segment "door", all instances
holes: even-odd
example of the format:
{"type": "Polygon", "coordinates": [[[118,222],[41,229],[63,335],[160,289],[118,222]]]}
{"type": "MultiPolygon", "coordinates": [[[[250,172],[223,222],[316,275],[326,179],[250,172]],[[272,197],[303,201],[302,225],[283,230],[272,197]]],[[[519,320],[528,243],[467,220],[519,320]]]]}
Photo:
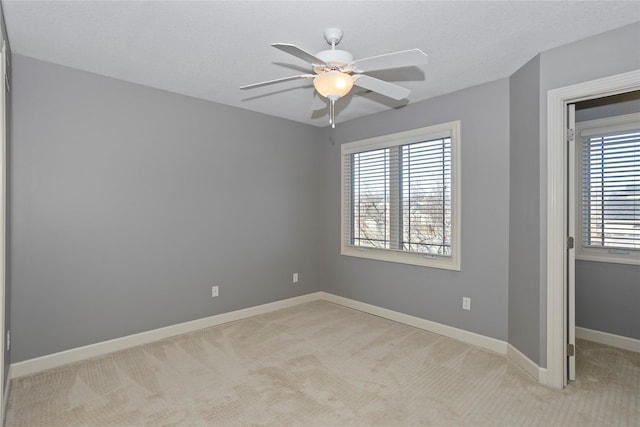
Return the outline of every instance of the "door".
{"type": "Polygon", "coordinates": [[[567,284],[567,296],[566,300],[567,304],[566,309],[567,317],[566,321],[567,327],[566,335],[567,337],[565,353],[567,357],[567,377],[568,381],[575,381],[576,377],[575,334],[575,244],[574,240],[575,236],[576,210],[576,184],[575,186],[576,161],[575,157],[576,153],[575,144],[576,144],[575,125],[575,104],[567,104],[567,142],[567,211],[567,276],[566,280],[567,284]]]}
{"type": "Polygon", "coordinates": [[[6,184],[5,176],[6,170],[6,128],[4,111],[6,102],[4,84],[5,80],[6,66],[5,58],[6,54],[6,44],[2,39],[0,30],[0,42],[1,46],[0,55],[0,77],[2,81],[0,89],[0,193],[0,294],[0,424],[2,424],[4,417],[4,392],[5,388],[4,379],[4,358],[5,354],[4,325],[5,312],[4,308],[5,278],[5,220],[6,184]]]}

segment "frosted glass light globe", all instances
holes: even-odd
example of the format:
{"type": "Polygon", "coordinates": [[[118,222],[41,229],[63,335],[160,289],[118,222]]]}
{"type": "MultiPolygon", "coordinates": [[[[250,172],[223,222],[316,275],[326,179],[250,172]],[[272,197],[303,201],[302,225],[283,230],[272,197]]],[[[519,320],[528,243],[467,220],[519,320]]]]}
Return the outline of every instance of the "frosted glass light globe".
{"type": "Polygon", "coordinates": [[[348,74],[333,70],[319,75],[314,78],[313,83],[318,93],[327,98],[339,98],[347,94],[353,88],[353,78],[348,74]]]}

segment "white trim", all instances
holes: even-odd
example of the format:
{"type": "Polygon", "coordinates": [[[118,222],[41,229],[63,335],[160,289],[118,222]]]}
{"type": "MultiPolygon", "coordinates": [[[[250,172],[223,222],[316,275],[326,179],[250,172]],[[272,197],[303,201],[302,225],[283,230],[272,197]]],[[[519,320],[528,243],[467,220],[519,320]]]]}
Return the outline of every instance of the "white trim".
{"type": "Polygon", "coordinates": [[[546,369],[539,366],[516,348],[509,343],[482,335],[424,319],[380,307],[324,292],[319,292],[320,297],[324,300],[384,318],[438,334],[463,342],[480,347],[506,355],[508,359],[521,368],[528,374],[541,383],[546,383],[546,369]]]}
{"type": "Polygon", "coordinates": [[[538,381],[542,382],[541,381],[542,372],[543,368],[541,368],[534,362],[512,345],[507,343],[506,355],[513,363],[517,365],[522,369],[529,375],[538,381]]]}
{"type": "Polygon", "coordinates": [[[341,227],[340,233],[341,245],[341,255],[391,262],[401,263],[457,271],[461,270],[461,165],[461,121],[458,120],[412,130],[350,142],[341,145],[341,227]],[[349,232],[345,216],[350,215],[346,206],[346,196],[345,157],[351,154],[367,150],[387,148],[416,142],[432,140],[451,137],[451,194],[452,198],[451,215],[451,256],[434,255],[395,249],[369,248],[361,246],[350,246],[345,239],[349,232]]]}
{"type": "Polygon", "coordinates": [[[580,327],[576,327],[576,337],[582,339],[631,351],[640,353],[640,340],[636,339],[590,329],[580,327]]]}
{"type": "Polygon", "coordinates": [[[613,133],[617,133],[639,128],[638,123],[640,120],[640,113],[630,113],[621,115],[614,116],[578,122],[576,124],[576,134],[584,138],[592,136],[613,133]]]}
{"type": "Polygon", "coordinates": [[[540,367],[539,370],[539,374],[538,381],[542,384],[547,384],[547,369],[545,368],[540,367]]]}
{"type": "MultiPolygon", "coordinates": [[[[575,345],[575,252],[575,246],[572,250],[567,249],[567,303],[567,345],[575,345]]],[[[576,152],[575,123],[575,104],[568,104],[566,109],[567,119],[567,131],[572,130],[574,135],[567,139],[568,151],[567,150],[568,158],[567,189],[575,188],[575,156],[576,152]]],[[[575,220],[576,199],[572,197],[568,197],[567,210],[567,236],[576,236],[575,231],[576,227],[575,220]]],[[[567,377],[569,381],[575,381],[576,377],[576,358],[574,354],[568,356],[567,377]]],[[[570,190],[566,194],[573,194],[570,190]]]]}
{"type": "MultiPolygon", "coordinates": [[[[7,357],[6,347],[5,314],[7,302],[5,293],[7,268],[6,266],[7,258],[7,242],[6,238],[7,224],[7,113],[6,86],[2,85],[0,89],[0,146],[0,193],[0,301],[0,380],[4,381],[5,377],[5,357],[7,357]]],[[[7,71],[6,66],[7,48],[7,44],[2,34],[2,28],[0,28],[1,49],[0,60],[2,63],[0,66],[0,78],[5,82],[7,71]]],[[[4,420],[6,414],[4,405],[0,409],[0,420],[4,420]]],[[[5,402],[4,387],[0,387],[0,401],[5,402]]],[[[9,376],[6,381],[9,382],[9,376]]]]}
{"type": "Polygon", "coordinates": [[[434,140],[457,136],[459,137],[460,120],[404,131],[395,133],[346,143],[341,146],[342,155],[358,153],[364,150],[372,150],[392,147],[419,142],[427,140],[434,140]]]}
{"type": "Polygon", "coordinates": [[[9,396],[10,392],[12,370],[10,364],[7,371],[7,378],[2,397],[2,418],[0,421],[0,425],[4,425],[4,421],[6,417],[6,411],[9,400],[9,396]]]}
{"type": "Polygon", "coordinates": [[[536,364],[514,347],[503,341],[468,331],[365,303],[324,292],[316,292],[301,296],[200,319],[81,347],[76,348],[16,363],[10,366],[7,387],[9,387],[10,380],[76,362],[108,354],[114,352],[201,329],[227,323],[313,301],[323,300],[434,333],[505,355],[513,362],[538,381],[545,383],[546,370],[537,366],[536,364]]]}
{"type": "Polygon", "coordinates": [[[318,293],[312,293],[296,297],[212,316],[131,335],[68,350],[16,363],[11,365],[12,378],[17,378],[61,366],[114,352],[201,329],[239,320],[250,317],[263,314],[319,299],[318,293]]]}
{"type": "MultiPolygon", "coordinates": [[[[640,265],[640,256],[637,250],[627,250],[622,250],[623,253],[616,253],[615,249],[611,250],[598,248],[585,248],[581,246],[582,253],[576,255],[576,260],[584,261],[597,262],[632,265],[640,265]],[[635,259],[631,258],[635,255],[635,259]]],[[[576,241],[580,240],[576,236],[576,241]]]]}
{"type": "Polygon", "coordinates": [[[324,300],[357,310],[411,326],[455,339],[459,341],[463,342],[487,349],[503,354],[507,354],[507,343],[503,341],[461,329],[387,309],[339,296],[323,292],[320,292],[320,297],[324,300]]]}
{"type": "Polygon", "coordinates": [[[547,94],[547,165],[546,257],[547,269],[546,273],[547,299],[547,368],[545,384],[557,388],[563,388],[566,383],[566,314],[565,310],[566,294],[566,264],[565,259],[566,219],[566,164],[564,144],[565,138],[565,109],[568,102],[596,98],[611,94],[628,92],[640,88],[640,70],[634,70],[626,73],[551,90],[547,94]]]}

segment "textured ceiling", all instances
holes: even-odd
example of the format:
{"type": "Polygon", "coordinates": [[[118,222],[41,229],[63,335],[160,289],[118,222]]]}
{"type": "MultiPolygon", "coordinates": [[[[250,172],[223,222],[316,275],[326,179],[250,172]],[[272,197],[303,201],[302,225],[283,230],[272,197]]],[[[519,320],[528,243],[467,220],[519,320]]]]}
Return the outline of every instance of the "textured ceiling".
{"type": "MultiPolygon", "coordinates": [[[[273,42],[293,43],[313,53],[329,48],[323,38],[323,29],[332,26],[343,28],[345,35],[338,48],[350,51],[356,59],[417,47],[429,55],[429,64],[419,67],[380,71],[372,75],[406,87],[412,91],[407,102],[414,102],[508,76],[540,52],[640,20],[640,2],[595,1],[587,2],[561,1],[555,2],[417,1],[357,1],[351,2],[253,1],[129,1],[111,2],[89,1],[10,1],[2,0],[11,48],[15,53],[128,81],[318,126],[326,126],[328,122],[325,104],[314,99],[311,80],[299,80],[242,91],[239,86],[256,82],[310,72],[305,62],[269,46],[273,42]]],[[[356,91],[337,102],[338,123],[404,104],[366,91],[356,91]]]]}

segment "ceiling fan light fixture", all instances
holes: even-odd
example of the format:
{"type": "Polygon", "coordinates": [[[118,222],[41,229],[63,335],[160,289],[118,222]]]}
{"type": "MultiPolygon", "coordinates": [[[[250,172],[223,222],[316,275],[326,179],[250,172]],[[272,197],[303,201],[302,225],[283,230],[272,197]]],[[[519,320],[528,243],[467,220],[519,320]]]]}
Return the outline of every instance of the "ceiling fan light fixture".
{"type": "Polygon", "coordinates": [[[318,75],[314,78],[313,83],[315,88],[319,94],[327,98],[331,99],[332,97],[337,99],[342,97],[348,93],[352,89],[354,82],[352,76],[348,74],[333,70],[318,75]]]}

